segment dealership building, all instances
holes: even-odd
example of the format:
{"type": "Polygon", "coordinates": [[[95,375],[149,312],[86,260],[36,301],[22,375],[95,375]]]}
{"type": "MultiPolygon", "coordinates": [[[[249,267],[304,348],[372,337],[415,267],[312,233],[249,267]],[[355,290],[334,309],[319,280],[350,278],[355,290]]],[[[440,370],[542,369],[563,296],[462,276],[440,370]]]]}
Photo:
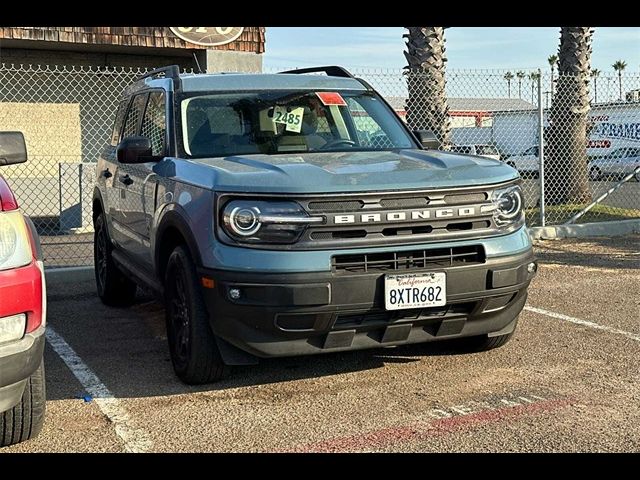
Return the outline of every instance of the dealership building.
{"type": "Polygon", "coordinates": [[[0,27],[0,131],[23,131],[27,144],[29,159],[26,164],[4,167],[1,173],[9,179],[25,211],[33,218],[42,236],[91,230],[91,198],[95,172],[95,162],[109,137],[120,96],[124,89],[151,68],[175,64],[185,71],[204,72],[236,71],[257,72],[262,71],[262,59],[265,48],[265,27],[0,27]]]}
{"type": "Polygon", "coordinates": [[[260,71],[265,47],[265,27],[0,27],[0,63],[42,65],[98,67],[135,67],[146,68],[172,64],[176,64],[184,68],[198,70],[198,63],[203,71],[260,71]]]}

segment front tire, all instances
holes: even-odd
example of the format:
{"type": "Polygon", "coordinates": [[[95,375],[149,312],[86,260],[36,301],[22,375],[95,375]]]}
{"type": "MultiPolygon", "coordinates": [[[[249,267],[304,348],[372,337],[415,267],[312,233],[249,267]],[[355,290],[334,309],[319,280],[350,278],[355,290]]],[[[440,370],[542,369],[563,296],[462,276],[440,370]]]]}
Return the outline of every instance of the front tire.
{"type": "Polygon", "coordinates": [[[136,294],[137,284],[125,276],[118,268],[115,264],[111,256],[113,247],[110,240],[105,220],[104,214],[100,212],[95,221],[94,246],[94,270],[98,295],[104,304],[110,306],[128,306],[134,303],[136,294]]]}
{"type": "Polygon", "coordinates": [[[213,333],[209,324],[209,316],[191,257],[184,247],[179,246],[170,255],[167,266],[165,280],[165,290],[167,335],[171,357],[175,373],[185,384],[203,384],[218,381],[229,372],[221,356],[213,333]]]}
{"type": "Polygon", "coordinates": [[[44,421],[46,406],[46,393],[44,367],[43,361],[40,366],[28,379],[20,402],[11,409],[0,413],[0,447],[6,446],[22,442],[35,437],[39,434],[42,428],[44,421]]]}
{"type": "Polygon", "coordinates": [[[469,346],[471,351],[477,352],[486,351],[501,347],[508,343],[513,336],[513,332],[508,334],[499,336],[489,337],[485,335],[481,336],[473,337],[469,339],[469,346]]]}

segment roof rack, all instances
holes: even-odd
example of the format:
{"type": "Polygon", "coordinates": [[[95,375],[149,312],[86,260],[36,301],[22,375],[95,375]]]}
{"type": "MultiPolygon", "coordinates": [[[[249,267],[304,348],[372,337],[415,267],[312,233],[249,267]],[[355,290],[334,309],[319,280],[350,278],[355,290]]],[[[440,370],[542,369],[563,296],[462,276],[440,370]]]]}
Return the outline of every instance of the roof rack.
{"type": "Polygon", "coordinates": [[[152,70],[145,74],[138,79],[138,81],[147,78],[153,78],[161,75],[165,78],[169,78],[173,80],[173,86],[176,91],[181,89],[180,70],[178,65],[171,65],[152,70]]]}
{"type": "Polygon", "coordinates": [[[342,67],[338,66],[321,66],[319,67],[313,67],[291,70],[279,72],[277,73],[284,74],[301,74],[308,73],[323,72],[330,76],[351,78],[355,78],[351,73],[342,67]]]}

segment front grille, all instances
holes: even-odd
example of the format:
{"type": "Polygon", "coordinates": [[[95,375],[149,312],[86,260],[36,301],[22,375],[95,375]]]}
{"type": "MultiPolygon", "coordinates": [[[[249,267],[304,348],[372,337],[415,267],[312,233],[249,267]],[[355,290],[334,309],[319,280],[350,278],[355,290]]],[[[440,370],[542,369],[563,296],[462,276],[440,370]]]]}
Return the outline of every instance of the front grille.
{"type": "Polygon", "coordinates": [[[409,197],[407,198],[398,198],[380,199],[379,205],[383,208],[389,209],[408,208],[423,207],[429,205],[429,199],[425,197],[409,197]]]}
{"type": "Polygon", "coordinates": [[[228,198],[265,198],[271,200],[279,199],[296,202],[311,217],[320,217],[322,221],[313,223],[303,230],[296,242],[292,244],[244,244],[249,248],[288,250],[334,250],[367,247],[378,247],[396,245],[422,245],[454,240],[486,238],[511,232],[520,228],[520,224],[504,227],[497,225],[494,219],[491,200],[494,190],[507,184],[440,190],[361,192],[344,194],[282,195],[236,194],[221,194],[216,197],[217,205],[225,205],[228,198]]]}
{"type": "Polygon", "coordinates": [[[312,201],[308,203],[308,209],[314,212],[318,211],[323,212],[338,212],[359,210],[364,207],[364,202],[360,200],[347,200],[343,201],[312,201]]]}
{"type": "Polygon", "coordinates": [[[458,205],[474,203],[479,203],[483,202],[487,200],[487,193],[483,192],[478,193],[458,194],[452,194],[444,196],[444,202],[449,205],[458,205]]]}
{"type": "Polygon", "coordinates": [[[419,269],[454,267],[485,263],[485,256],[483,246],[465,246],[395,252],[340,255],[332,257],[332,268],[335,273],[365,273],[399,271],[419,269]]]}

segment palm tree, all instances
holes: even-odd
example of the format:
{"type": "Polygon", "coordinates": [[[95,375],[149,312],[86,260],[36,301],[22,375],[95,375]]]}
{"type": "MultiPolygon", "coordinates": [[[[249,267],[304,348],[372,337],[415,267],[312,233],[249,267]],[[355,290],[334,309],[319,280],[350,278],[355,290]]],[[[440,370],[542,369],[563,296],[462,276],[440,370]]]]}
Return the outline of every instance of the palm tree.
{"type": "Polygon", "coordinates": [[[601,72],[599,69],[592,69],[590,74],[593,79],[594,89],[594,104],[597,104],[597,79],[599,76],[601,72]]]}
{"type": "Polygon", "coordinates": [[[586,148],[588,135],[588,115],[590,108],[588,90],[588,82],[590,71],[591,41],[593,30],[589,27],[561,27],[556,95],[552,99],[548,132],[546,136],[547,149],[544,161],[548,175],[545,181],[545,190],[549,204],[574,203],[582,203],[590,200],[591,194],[588,181],[586,148]]]}
{"type": "Polygon", "coordinates": [[[521,85],[522,81],[525,77],[525,72],[521,71],[518,71],[516,74],[517,79],[518,77],[518,95],[520,99],[522,98],[521,91],[521,85]]]}
{"type": "Polygon", "coordinates": [[[550,55],[548,58],[548,62],[550,66],[551,72],[551,97],[553,97],[554,91],[554,74],[555,68],[558,62],[558,56],[556,55],[550,55]]]}
{"type": "Polygon", "coordinates": [[[504,76],[504,79],[507,80],[508,86],[508,96],[510,99],[511,95],[511,81],[514,77],[513,72],[512,74],[509,70],[504,76]]]}
{"type": "Polygon", "coordinates": [[[532,72],[529,74],[529,78],[531,81],[531,103],[534,103],[534,92],[535,86],[536,86],[541,75],[539,72],[532,72]]]}
{"type": "Polygon", "coordinates": [[[622,71],[626,68],[627,64],[625,61],[621,60],[617,60],[612,66],[614,70],[618,72],[619,88],[619,98],[622,102],[623,98],[622,79],[622,71]]]}
{"type": "Polygon", "coordinates": [[[446,61],[445,50],[444,27],[404,27],[409,31],[402,36],[407,39],[406,44],[407,50],[403,52],[408,65],[404,67],[407,78],[408,96],[406,107],[406,119],[409,126],[413,129],[427,129],[432,131],[440,142],[442,149],[449,149],[451,142],[451,124],[446,93],[445,68],[446,61]]]}

